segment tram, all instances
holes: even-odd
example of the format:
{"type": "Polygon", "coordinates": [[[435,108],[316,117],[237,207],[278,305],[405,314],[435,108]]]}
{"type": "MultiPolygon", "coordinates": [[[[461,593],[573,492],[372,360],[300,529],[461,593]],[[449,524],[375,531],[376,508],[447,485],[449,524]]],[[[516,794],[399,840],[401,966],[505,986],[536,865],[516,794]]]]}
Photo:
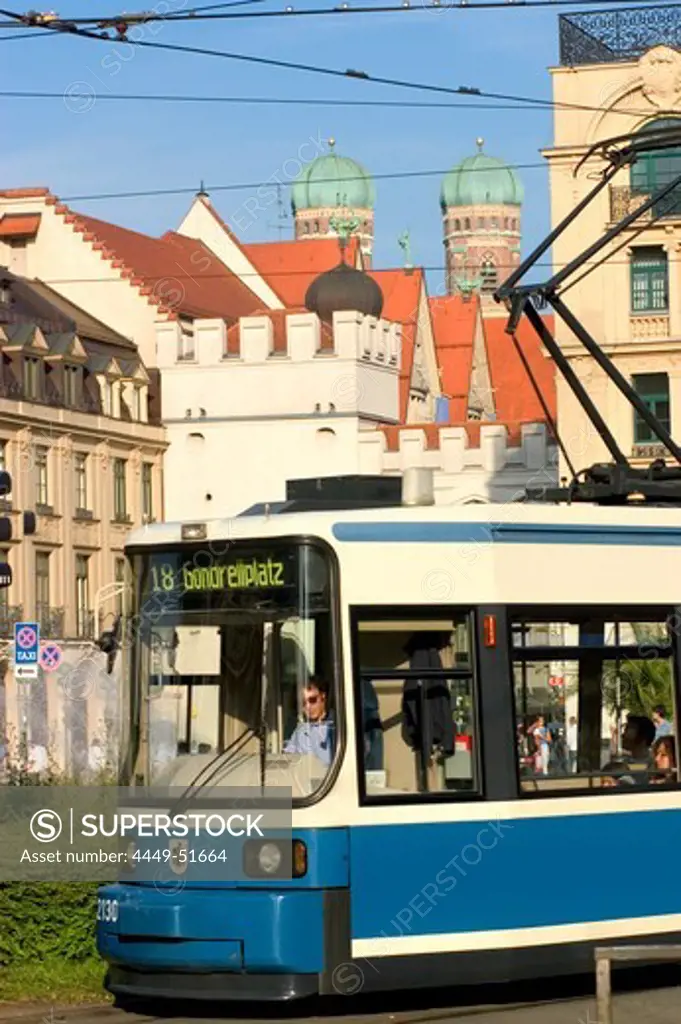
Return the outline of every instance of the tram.
{"type": "Polygon", "coordinates": [[[639,725],[650,720],[647,699],[671,734],[678,719],[681,678],[681,524],[677,508],[542,504],[433,506],[428,495],[403,503],[400,479],[341,478],[290,484],[287,502],[253,509],[230,520],[150,525],[132,534],[126,550],[133,576],[131,618],[138,624],[127,651],[130,728],[128,762],[131,779],[189,786],[213,764],[223,785],[257,785],[262,773],[291,788],[295,871],[279,878],[276,842],[257,848],[244,881],[170,884],[119,881],[100,889],[97,943],[108,966],[107,987],[122,1000],[149,997],[272,1001],[400,988],[492,982],[590,970],[596,944],[681,942],[681,893],[672,852],[681,846],[681,794],[673,742],[666,759],[635,770],[631,759],[660,744],[639,725]],[[573,723],[573,759],[558,740],[573,723]]]}

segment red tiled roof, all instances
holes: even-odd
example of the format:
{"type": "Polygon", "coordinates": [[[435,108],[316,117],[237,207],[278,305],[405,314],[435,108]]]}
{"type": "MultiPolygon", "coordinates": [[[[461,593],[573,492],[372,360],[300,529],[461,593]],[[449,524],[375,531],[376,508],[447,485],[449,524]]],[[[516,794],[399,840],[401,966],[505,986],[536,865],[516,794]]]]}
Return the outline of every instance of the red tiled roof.
{"type": "Polygon", "coordinates": [[[64,219],[71,220],[75,230],[81,231],[86,239],[122,269],[123,276],[131,277],[134,285],[142,286],[142,293],[151,296],[151,300],[178,313],[192,316],[219,317],[231,321],[254,312],[262,301],[200,241],[169,232],[159,239],[81,214],[67,213],[64,219]]]}
{"type": "Polygon", "coordinates": [[[420,301],[424,284],[424,276],[421,267],[410,270],[400,269],[368,272],[382,290],[384,301],[382,316],[385,320],[402,324],[402,353],[400,375],[400,420],[405,423],[408,410],[410,387],[413,367],[415,343],[420,301]]]}
{"type": "Polygon", "coordinates": [[[49,189],[45,187],[34,187],[32,188],[20,188],[0,190],[0,197],[9,199],[49,197],[51,194],[49,189]]]}
{"type": "MultiPolygon", "coordinates": [[[[510,336],[505,332],[506,318],[494,318],[483,319],[491,381],[494,391],[498,422],[545,422],[546,417],[510,336]]],[[[554,362],[545,355],[538,337],[527,320],[522,317],[516,332],[516,337],[552,416],[555,420],[557,406],[554,362]]],[[[545,317],[548,328],[553,330],[553,317],[545,317]]]]}
{"type": "Polygon", "coordinates": [[[522,435],[521,431],[522,423],[518,422],[468,420],[459,422],[414,424],[404,425],[385,425],[376,427],[385,434],[387,451],[399,451],[399,435],[401,431],[410,430],[424,430],[427,450],[440,450],[440,431],[454,427],[463,427],[466,431],[469,447],[475,448],[480,446],[480,431],[482,426],[505,426],[507,431],[507,438],[510,446],[517,446],[521,444],[522,435]]]}
{"type": "MultiPolygon", "coordinates": [[[[250,315],[257,316],[267,316],[273,324],[273,352],[287,354],[286,329],[286,317],[291,314],[309,312],[303,307],[279,310],[259,309],[250,315]]],[[[241,355],[240,334],[240,325],[238,322],[229,327],[227,334],[227,353],[231,356],[237,356],[241,355]]],[[[333,333],[330,325],[322,322],[320,326],[321,337],[320,346],[321,351],[333,351],[333,333]]]]}
{"type": "Polygon", "coordinates": [[[34,237],[38,230],[41,219],[41,214],[5,214],[0,220],[0,237],[13,238],[27,238],[34,237]]]}
{"type": "MultiPolygon", "coordinates": [[[[336,237],[296,241],[241,244],[241,249],[286,306],[303,306],[307,289],[318,275],[337,266],[340,261],[340,251],[336,237]]],[[[359,245],[357,238],[351,238],[346,253],[346,261],[354,267],[359,245]]]]}
{"type": "Polygon", "coordinates": [[[430,298],[429,303],[432,320],[437,359],[441,377],[440,381],[443,394],[449,398],[449,417],[452,422],[463,422],[466,418],[472,365],[476,320],[480,303],[476,296],[466,300],[460,295],[430,298]]]}

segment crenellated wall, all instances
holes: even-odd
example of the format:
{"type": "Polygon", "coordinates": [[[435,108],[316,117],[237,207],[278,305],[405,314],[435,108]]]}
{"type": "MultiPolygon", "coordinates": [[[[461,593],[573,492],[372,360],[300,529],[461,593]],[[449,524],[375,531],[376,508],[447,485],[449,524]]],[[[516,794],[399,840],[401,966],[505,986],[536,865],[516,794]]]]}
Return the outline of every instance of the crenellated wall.
{"type": "Polygon", "coordinates": [[[413,466],[434,469],[436,504],[446,504],[467,501],[506,501],[518,496],[529,486],[539,487],[558,483],[556,447],[549,441],[545,425],[540,423],[523,424],[513,438],[505,425],[494,423],[475,423],[477,438],[471,437],[466,427],[448,426],[424,429],[417,428],[394,431],[389,436],[384,430],[364,431],[359,436],[359,473],[396,475],[413,466]]]}
{"type": "Polygon", "coordinates": [[[284,498],[286,481],[289,477],[358,472],[358,437],[362,426],[399,423],[399,379],[401,359],[401,325],[352,312],[334,313],[333,324],[325,324],[313,313],[273,311],[263,315],[243,318],[228,329],[221,320],[195,321],[193,335],[184,335],[178,322],[159,323],[157,339],[158,363],[162,378],[163,417],[171,444],[165,460],[166,512],[168,519],[235,514],[254,502],[284,498]]]}

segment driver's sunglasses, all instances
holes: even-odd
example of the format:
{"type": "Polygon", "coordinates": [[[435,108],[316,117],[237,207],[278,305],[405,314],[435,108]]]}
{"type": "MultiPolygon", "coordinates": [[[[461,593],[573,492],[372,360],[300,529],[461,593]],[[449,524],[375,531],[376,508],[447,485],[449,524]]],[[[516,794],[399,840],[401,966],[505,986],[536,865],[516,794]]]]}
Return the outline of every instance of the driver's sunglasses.
{"type": "Polygon", "coordinates": [[[319,702],[320,698],[318,694],[317,696],[305,697],[303,702],[305,704],[309,704],[313,705],[319,702]]]}

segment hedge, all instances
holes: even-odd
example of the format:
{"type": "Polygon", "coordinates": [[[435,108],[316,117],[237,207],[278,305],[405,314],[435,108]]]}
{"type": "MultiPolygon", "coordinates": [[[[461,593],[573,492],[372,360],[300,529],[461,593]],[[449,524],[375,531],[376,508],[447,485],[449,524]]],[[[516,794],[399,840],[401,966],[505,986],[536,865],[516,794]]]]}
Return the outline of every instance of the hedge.
{"type": "Polygon", "coordinates": [[[74,961],[84,961],[97,956],[95,940],[98,883],[80,882],[38,883],[4,882],[0,884],[0,966],[59,958],[74,961]]]}

